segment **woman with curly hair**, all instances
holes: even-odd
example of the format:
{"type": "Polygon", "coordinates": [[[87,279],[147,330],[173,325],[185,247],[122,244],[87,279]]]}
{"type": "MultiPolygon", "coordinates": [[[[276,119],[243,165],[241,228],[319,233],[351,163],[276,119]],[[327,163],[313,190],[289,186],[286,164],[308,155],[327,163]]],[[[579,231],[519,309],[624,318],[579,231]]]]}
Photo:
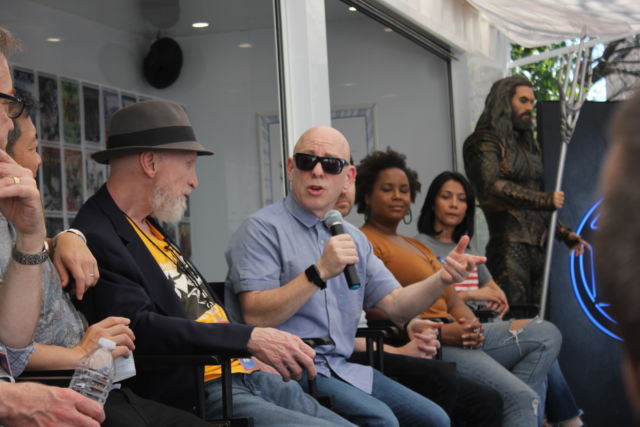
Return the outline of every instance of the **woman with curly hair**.
{"type": "MultiPolygon", "coordinates": [[[[548,370],[556,359],[561,345],[560,331],[550,323],[542,321],[518,320],[481,325],[475,316],[458,295],[453,287],[449,287],[427,312],[423,313],[422,317],[437,318],[448,322],[441,328],[442,360],[455,362],[461,376],[491,387],[499,392],[503,400],[503,426],[538,426],[539,397],[545,390],[545,381],[548,370]]],[[[408,213],[420,186],[416,172],[407,167],[405,156],[392,150],[373,152],[359,163],[356,181],[356,201],[359,213],[365,213],[365,224],[361,229],[369,239],[375,252],[404,287],[437,272],[443,267],[431,250],[419,241],[396,233],[399,223],[408,213]]]]}

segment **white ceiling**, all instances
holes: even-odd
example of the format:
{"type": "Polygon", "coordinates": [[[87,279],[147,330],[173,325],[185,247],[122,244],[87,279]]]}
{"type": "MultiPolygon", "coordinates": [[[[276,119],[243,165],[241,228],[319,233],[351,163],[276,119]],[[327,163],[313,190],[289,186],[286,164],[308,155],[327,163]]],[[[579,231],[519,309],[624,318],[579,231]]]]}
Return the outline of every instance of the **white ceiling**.
{"type": "MultiPolygon", "coordinates": [[[[100,0],[28,0],[44,6],[67,12],[123,31],[145,35],[155,35],[160,27],[164,36],[181,37],[195,36],[210,33],[220,33],[273,27],[273,8],[272,1],[266,0],[100,0]],[[193,29],[191,24],[197,21],[205,21],[213,25],[206,29],[193,29]]],[[[348,6],[338,0],[327,0],[325,4],[327,18],[329,21],[360,18],[361,14],[347,11],[348,6]]]]}
{"type": "Polygon", "coordinates": [[[524,46],[533,47],[585,36],[611,39],[640,33],[640,0],[537,0],[533,2],[529,0],[467,0],[485,16],[487,20],[497,27],[513,41],[524,46]]]}

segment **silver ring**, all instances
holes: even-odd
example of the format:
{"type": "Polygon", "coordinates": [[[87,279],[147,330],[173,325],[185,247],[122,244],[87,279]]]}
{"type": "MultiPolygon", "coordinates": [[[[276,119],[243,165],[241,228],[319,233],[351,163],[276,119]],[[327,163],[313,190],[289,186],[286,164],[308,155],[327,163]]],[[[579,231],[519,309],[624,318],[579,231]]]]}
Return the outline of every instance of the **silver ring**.
{"type": "Polygon", "coordinates": [[[14,185],[19,185],[21,181],[19,177],[15,176],[12,177],[14,185]]]}
{"type": "Polygon", "coordinates": [[[91,277],[95,277],[95,274],[93,273],[89,273],[88,276],[91,277]]]}

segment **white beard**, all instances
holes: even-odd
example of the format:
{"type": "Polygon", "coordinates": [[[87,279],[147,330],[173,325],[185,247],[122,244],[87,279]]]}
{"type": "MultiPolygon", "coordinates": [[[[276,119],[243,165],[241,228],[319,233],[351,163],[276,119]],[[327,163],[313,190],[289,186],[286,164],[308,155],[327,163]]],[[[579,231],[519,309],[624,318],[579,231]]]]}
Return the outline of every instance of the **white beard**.
{"type": "Polygon", "coordinates": [[[153,215],[160,221],[170,223],[178,223],[183,217],[187,207],[186,197],[183,195],[173,197],[156,186],[153,191],[152,198],[153,215]]]}

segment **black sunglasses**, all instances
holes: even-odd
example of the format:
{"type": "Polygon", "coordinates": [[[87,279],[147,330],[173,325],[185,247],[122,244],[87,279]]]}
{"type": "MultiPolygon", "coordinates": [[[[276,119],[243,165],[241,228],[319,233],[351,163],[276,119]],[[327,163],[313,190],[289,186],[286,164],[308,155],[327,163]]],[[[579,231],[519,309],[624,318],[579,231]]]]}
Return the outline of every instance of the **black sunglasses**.
{"type": "Polygon", "coordinates": [[[317,156],[301,153],[296,153],[294,156],[295,164],[297,168],[303,171],[312,171],[318,162],[320,162],[325,173],[337,175],[341,173],[344,167],[350,163],[343,159],[331,157],[325,157],[317,156]]]}
{"type": "Polygon", "coordinates": [[[19,118],[23,111],[24,111],[25,105],[24,101],[22,99],[0,92],[0,99],[8,101],[0,102],[0,104],[4,105],[8,116],[12,119],[19,118]]]}

